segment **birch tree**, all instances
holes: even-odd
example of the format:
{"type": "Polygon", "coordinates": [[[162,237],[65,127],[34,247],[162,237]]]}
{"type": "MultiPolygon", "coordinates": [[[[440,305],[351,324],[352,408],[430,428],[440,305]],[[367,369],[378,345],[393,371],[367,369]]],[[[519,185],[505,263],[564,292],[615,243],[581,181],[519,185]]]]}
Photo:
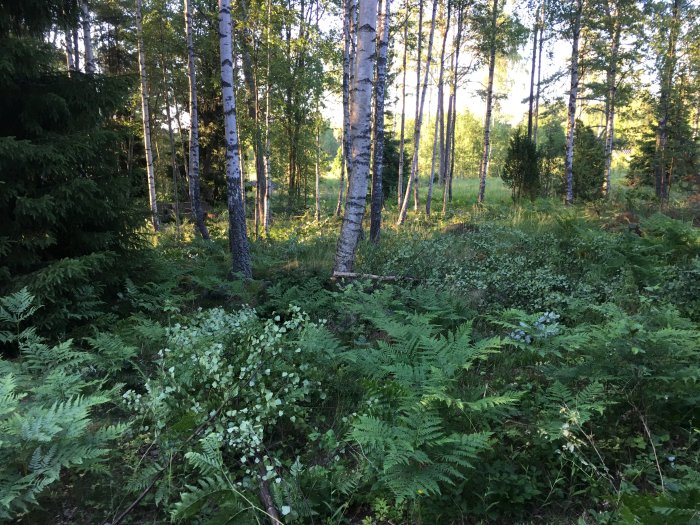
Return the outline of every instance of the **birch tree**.
{"type": "Polygon", "coordinates": [[[240,164],[240,159],[238,151],[239,140],[237,131],[235,94],[233,87],[233,69],[230,0],[218,0],[219,41],[221,64],[221,82],[225,128],[226,160],[227,202],[229,218],[229,244],[232,257],[232,270],[234,274],[240,273],[246,278],[252,278],[252,270],[240,184],[241,179],[240,164]]]}
{"type": "Polygon", "coordinates": [[[406,97],[407,49],[408,51],[408,22],[410,10],[408,0],[405,0],[405,19],[403,25],[403,47],[402,70],[401,108],[400,125],[399,165],[398,166],[397,191],[397,207],[400,211],[402,203],[403,184],[405,141],[405,119],[406,97]]]}
{"type": "Polygon", "coordinates": [[[370,167],[371,115],[372,82],[376,52],[376,28],[377,0],[365,0],[360,5],[359,10],[354,80],[352,87],[352,98],[350,119],[352,142],[352,169],[350,173],[348,192],[342,225],[336,250],[334,272],[349,272],[353,270],[356,250],[362,227],[370,167]]]}
{"type": "MultiPolygon", "coordinates": [[[[411,167],[411,174],[407,185],[406,192],[399,215],[398,221],[398,225],[402,225],[405,222],[412,186],[417,186],[418,182],[418,169],[419,151],[421,134],[423,110],[427,92],[427,88],[431,62],[436,15],[437,15],[438,0],[433,0],[433,4],[425,71],[423,84],[419,95],[417,89],[417,109],[414,128],[414,140],[413,155],[411,167]]],[[[418,194],[416,188],[414,192],[414,210],[418,208],[418,194]]],[[[420,72],[420,52],[419,55],[419,64],[418,69],[420,72]]],[[[422,19],[421,15],[418,20],[422,19]]]]}
{"type": "Polygon", "coordinates": [[[384,0],[385,9],[382,14],[382,1],[379,0],[378,33],[380,37],[379,48],[377,53],[376,78],[374,96],[375,94],[374,128],[374,141],[372,165],[372,192],[370,234],[370,240],[375,243],[379,242],[381,225],[381,216],[383,201],[382,176],[384,148],[384,121],[385,95],[387,64],[387,57],[389,42],[390,10],[390,0],[384,0]]]}
{"type": "Polygon", "coordinates": [[[93,47],[92,42],[91,29],[90,12],[87,0],[82,0],[80,5],[81,9],[82,18],[83,40],[85,52],[85,73],[92,76],[96,70],[93,47]]]}
{"type": "Polygon", "coordinates": [[[579,85],[579,43],[580,39],[582,15],[584,6],[584,0],[571,0],[569,12],[566,14],[569,21],[570,34],[572,41],[572,47],[570,67],[570,85],[568,105],[566,141],[565,168],[565,175],[566,191],[565,202],[569,205],[574,203],[573,182],[574,139],[575,135],[577,94],[579,85]]]}
{"type": "Polygon", "coordinates": [[[349,180],[351,172],[351,157],[350,153],[351,149],[350,120],[350,94],[351,60],[350,56],[351,40],[351,13],[354,11],[350,4],[356,0],[343,0],[343,65],[342,88],[343,120],[341,150],[341,168],[338,200],[336,208],[336,216],[340,216],[342,212],[345,186],[344,176],[346,171],[349,180]]]}
{"type": "MultiPolygon", "coordinates": [[[[447,39],[451,18],[451,13],[452,3],[448,0],[447,5],[447,14],[442,36],[442,42],[439,66],[438,89],[438,98],[435,125],[431,166],[429,181],[428,192],[426,199],[426,215],[430,217],[431,209],[431,205],[435,175],[436,157],[438,153],[438,144],[439,142],[440,165],[444,165],[445,159],[444,136],[444,103],[443,85],[445,56],[447,39]]],[[[442,168],[438,171],[442,172],[442,168]]]]}
{"type": "Polygon", "coordinates": [[[188,57],[189,110],[190,116],[189,143],[189,163],[188,170],[189,192],[192,216],[196,231],[205,239],[209,239],[209,233],[205,223],[200,193],[199,128],[199,118],[196,71],[195,53],[193,39],[192,16],[191,0],[184,0],[185,25],[188,57]]]}
{"type": "Polygon", "coordinates": [[[151,134],[148,81],[146,68],[142,21],[142,0],[137,0],[136,20],[139,57],[139,67],[141,90],[142,113],[144,136],[144,145],[146,160],[148,191],[152,224],[155,231],[160,229],[157,204],[151,136],[151,134]]]}
{"type": "Polygon", "coordinates": [[[493,85],[495,68],[497,41],[497,25],[499,13],[499,0],[493,0],[489,38],[489,60],[488,81],[486,95],[486,112],[485,116],[482,155],[480,167],[480,180],[478,196],[478,202],[483,203],[485,194],[486,178],[488,173],[490,156],[490,136],[492,115],[493,93],[493,85]]]}

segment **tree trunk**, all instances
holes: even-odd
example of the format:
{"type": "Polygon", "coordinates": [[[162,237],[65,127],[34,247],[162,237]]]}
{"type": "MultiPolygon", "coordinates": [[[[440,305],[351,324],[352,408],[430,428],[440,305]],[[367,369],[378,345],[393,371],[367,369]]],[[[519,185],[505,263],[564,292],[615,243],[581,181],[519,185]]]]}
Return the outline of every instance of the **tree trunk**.
{"type": "Polygon", "coordinates": [[[572,0],[573,7],[571,28],[572,32],[571,77],[570,91],[569,96],[566,141],[565,172],[566,190],[566,196],[565,201],[567,205],[573,204],[574,197],[573,188],[573,167],[575,124],[576,105],[579,79],[579,45],[583,4],[583,0],[572,0]]]}
{"type": "Polygon", "coordinates": [[[457,22],[457,33],[455,39],[452,72],[451,92],[448,104],[448,113],[447,117],[448,121],[447,131],[445,139],[446,159],[443,178],[444,179],[443,206],[442,213],[445,214],[447,210],[447,203],[452,200],[452,183],[455,152],[454,153],[455,141],[456,111],[456,96],[458,81],[458,72],[462,33],[462,29],[464,13],[462,6],[458,7],[457,22]]]}
{"type": "Polygon", "coordinates": [[[256,202],[254,219],[255,231],[255,237],[259,239],[260,229],[264,222],[264,211],[266,186],[264,144],[261,130],[258,88],[256,74],[256,66],[252,54],[254,50],[254,38],[249,28],[248,6],[246,2],[240,2],[243,14],[243,37],[239,38],[243,69],[243,74],[247,90],[247,98],[248,114],[253,124],[253,148],[256,177],[256,202]]]}
{"type": "Polygon", "coordinates": [[[266,81],[265,145],[265,182],[266,186],[264,196],[264,207],[263,228],[266,238],[269,238],[270,232],[270,203],[272,184],[271,162],[270,160],[271,152],[270,129],[270,116],[271,112],[270,99],[271,86],[270,82],[271,60],[271,0],[267,0],[267,58],[266,81]]]}
{"type": "Polygon", "coordinates": [[[316,148],[315,171],[315,220],[317,223],[320,222],[321,213],[320,198],[320,163],[321,159],[320,136],[320,123],[318,123],[316,131],[316,138],[315,142],[316,148]]]}
{"type": "Polygon", "coordinates": [[[539,18],[535,21],[533,35],[533,42],[531,66],[530,81],[529,103],[528,116],[528,139],[532,140],[533,134],[534,101],[535,81],[535,74],[538,45],[539,18]]]}
{"type": "Polygon", "coordinates": [[[486,113],[484,126],[484,130],[482,154],[480,169],[480,181],[478,199],[478,203],[483,203],[485,195],[486,178],[488,174],[490,155],[490,135],[492,115],[493,91],[493,85],[495,69],[497,36],[498,2],[500,0],[493,0],[492,13],[490,43],[489,71],[488,76],[488,83],[486,97],[486,113]]]}
{"type": "Polygon", "coordinates": [[[180,224],[179,189],[179,170],[177,160],[176,148],[170,109],[169,87],[167,82],[166,73],[166,69],[163,64],[163,77],[165,93],[165,105],[170,147],[172,169],[174,204],[174,209],[177,241],[180,241],[180,224]]]}
{"type": "Polygon", "coordinates": [[[370,240],[375,243],[379,242],[381,225],[381,217],[383,202],[382,173],[383,167],[385,90],[386,84],[387,58],[389,42],[390,12],[390,0],[384,0],[385,8],[382,14],[381,9],[381,0],[379,6],[378,36],[380,35],[379,47],[377,53],[375,94],[374,135],[374,142],[372,168],[372,196],[371,209],[370,240]]]}
{"type": "Polygon", "coordinates": [[[196,79],[195,50],[194,52],[192,21],[191,0],[185,0],[185,22],[188,58],[189,106],[190,119],[189,142],[189,165],[187,171],[192,215],[195,226],[195,231],[199,233],[203,239],[209,239],[209,233],[204,220],[204,216],[201,202],[200,179],[199,137],[198,116],[198,101],[196,79]]]}
{"type": "Polygon", "coordinates": [[[92,41],[90,15],[89,8],[87,0],[82,0],[81,3],[82,18],[83,38],[85,53],[85,70],[88,75],[93,75],[96,70],[92,41]]]}
{"type": "Polygon", "coordinates": [[[348,181],[352,173],[350,162],[351,162],[350,107],[350,86],[351,70],[350,65],[351,59],[350,55],[351,41],[351,3],[354,0],[343,0],[342,4],[343,10],[343,75],[342,79],[343,99],[343,120],[341,154],[341,172],[338,199],[336,210],[336,216],[340,216],[342,212],[345,185],[344,176],[347,166],[348,181]]]}
{"type": "Polygon", "coordinates": [[[655,185],[656,195],[662,202],[668,198],[669,178],[666,166],[666,150],[668,139],[668,123],[670,115],[670,99],[677,56],[677,42],[680,25],[679,19],[680,13],[680,0],[673,0],[671,25],[667,50],[663,59],[662,74],[660,92],[660,117],[656,133],[655,176],[655,185]]]}
{"type": "Polygon", "coordinates": [[[157,205],[153,159],[151,140],[151,129],[150,120],[148,83],[146,70],[142,23],[142,0],[137,0],[137,10],[136,15],[139,57],[139,65],[141,88],[142,114],[144,133],[144,143],[146,159],[147,176],[149,199],[153,227],[155,231],[159,230],[159,221],[157,205]]]}
{"type": "MultiPolygon", "coordinates": [[[[422,48],[423,28],[423,9],[424,5],[423,0],[419,0],[418,40],[417,47],[416,74],[415,102],[416,102],[414,125],[418,122],[420,110],[420,97],[421,75],[422,48]]],[[[409,184],[413,184],[414,211],[418,211],[418,201],[419,197],[418,182],[418,178],[417,169],[414,173],[413,166],[412,160],[409,184]]],[[[416,151],[417,145],[414,133],[414,151],[416,151]]]]}
{"type": "Polygon", "coordinates": [[[537,78],[537,87],[535,101],[533,132],[533,142],[537,145],[537,138],[539,118],[539,104],[541,93],[541,82],[542,60],[544,37],[544,27],[545,5],[545,1],[543,0],[541,4],[540,19],[540,31],[538,55],[537,78]]]}
{"type": "Polygon", "coordinates": [[[65,51],[67,68],[69,72],[75,71],[76,70],[75,66],[73,49],[72,32],[66,28],[65,33],[65,51]]]}
{"type": "MultiPolygon", "coordinates": [[[[417,93],[419,101],[416,114],[416,120],[414,128],[414,143],[413,156],[411,168],[411,175],[407,187],[406,193],[399,216],[398,225],[405,223],[410,193],[412,183],[416,189],[414,192],[414,209],[418,208],[418,195],[417,191],[418,179],[418,163],[423,111],[426,95],[431,62],[432,60],[432,51],[436,16],[437,12],[438,0],[433,0],[433,6],[426,64],[424,79],[422,88],[419,98],[417,93]]],[[[420,71],[420,64],[418,68],[420,71]]]]}
{"type": "Polygon", "coordinates": [[[230,0],[219,0],[218,5],[219,37],[221,61],[221,78],[223,107],[225,123],[227,201],[229,216],[229,242],[232,259],[232,272],[241,274],[246,278],[252,277],[252,270],[240,186],[240,159],[238,151],[238,144],[239,140],[237,130],[235,93],[233,87],[233,68],[231,26],[231,15],[230,0]]]}
{"type": "Polygon", "coordinates": [[[350,175],[348,192],[343,221],[336,250],[334,272],[352,272],[356,250],[362,228],[370,167],[371,115],[372,82],[376,45],[376,24],[377,0],[365,0],[360,4],[354,81],[351,108],[352,158],[352,171],[350,175]]]}
{"type": "Polygon", "coordinates": [[[401,99],[402,103],[400,125],[400,135],[399,160],[397,186],[397,206],[399,210],[401,209],[403,192],[403,177],[404,167],[405,145],[405,117],[406,95],[406,81],[407,59],[407,47],[409,8],[408,0],[405,1],[406,16],[404,21],[403,42],[404,49],[403,49],[402,72],[403,77],[402,84],[401,99]]]}
{"type": "Polygon", "coordinates": [[[616,0],[613,0],[613,10],[609,9],[608,16],[610,24],[611,34],[610,62],[606,74],[607,91],[605,141],[605,178],[603,184],[603,195],[607,197],[610,191],[611,185],[612,159],[612,154],[614,146],[614,123],[617,85],[617,72],[620,40],[621,38],[621,25],[619,15],[619,7],[616,0]]]}
{"type": "Polygon", "coordinates": [[[452,3],[447,1],[447,16],[443,32],[439,71],[438,86],[438,97],[435,126],[430,176],[429,180],[428,193],[426,199],[426,215],[430,217],[431,209],[431,205],[435,175],[436,156],[438,152],[438,139],[440,146],[440,167],[444,162],[444,148],[443,144],[444,132],[443,88],[444,66],[447,37],[451,18],[451,11],[452,3]]]}
{"type": "Polygon", "coordinates": [[[80,61],[79,40],[78,29],[73,27],[72,34],[73,44],[74,60],[75,70],[80,72],[80,61]]]}

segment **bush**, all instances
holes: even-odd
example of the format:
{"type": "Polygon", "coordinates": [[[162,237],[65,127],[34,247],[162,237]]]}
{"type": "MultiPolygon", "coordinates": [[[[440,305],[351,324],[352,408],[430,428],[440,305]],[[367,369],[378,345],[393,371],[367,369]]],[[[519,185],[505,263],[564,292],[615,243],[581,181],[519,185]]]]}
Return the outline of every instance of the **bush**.
{"type": "Polygon", "coordinates": [[[502,174],[502,178],[505,184],[512,189],[513,200],[519,200],[523,195],[533,199],[538,195],[540,187],[539,172],[540,168],[539,157],[535,143],[526,136],[524,129],[520,126],[511,137],[502,174]]]}

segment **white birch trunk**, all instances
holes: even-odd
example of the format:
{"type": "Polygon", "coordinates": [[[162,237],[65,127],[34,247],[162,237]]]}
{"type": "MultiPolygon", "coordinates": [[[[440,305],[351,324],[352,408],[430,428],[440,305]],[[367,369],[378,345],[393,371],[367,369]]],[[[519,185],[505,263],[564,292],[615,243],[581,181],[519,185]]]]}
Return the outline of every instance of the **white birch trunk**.
{"type": "Polygon", "coordinates": [[[407,190],[399,216],[397,224],[401,225],[405,222],[412,183],[416,188],[414,195],[414,208],[417,209],[418,199],[417,187],[418,183],[418,163],[423,111],[426,95],[431,62],[432,60],[432,51],[436,16],[437,12],[438,0],[433,0],[433,5],[425,72],[423,84],[419,99],[420,101],[418,108],[414,130],[414,145],[411,169],[411,175],[407,186],[407,190]]]}
{"type": "Polygon", "coordinates": [[[321,155],[320,140],[320,125],[321,124],[317,125],[315,141],[316,150],[315,169],[315,220],[317,223],[320,222],[321,213],[320,200],[320,159],[321,155]]]}
{"type": "Polygon", "coordinates": [[[485,195],[486,178],[488,174],[490,155],[490,137],[492,114],[493,92],[493,85],[495,69],[497,36],[496,33],[497,29],[498,9],[498,0],[494,0],[492,8],[492,17],[491,26],[488,83],[486,97],[486,110],[483,141],[482,156],[480,168],[480,181],[478,197],[478,202],[483,203],[485,195]]]}
{"type": "Polygon", "coordinates": [[[603,185],[603,196],[608,197],[611,186],[612,158],[612,154],[614,147],[614,133],[615,129],[614,125],[617,84],[617,72],[620,40],[621,36],[621,25],[619,17],[619,10],[617,2],[613,2],[613,8],[609,9],[608,16],[610,20],[611,36],[610,61],[607,72],[607,102],[605,139],[605,177],[603,185]]]}
{"type": "Polygon", "coordinates": [[[136,17],[139,55],[139,66],[141,89],[142,115],[144,134],[144,145],[146,158],[147,178],[150,209],[151,209],[152,223],[155,231],[159,230],[159,222],[156,193],[154,168],[151,138],[149,99],[148,81],[147,77],[143,37],[142,20],[142,0],[137,0],[137,6],[136,17]]]}
{"type": "MultiPolygon", "coordinates": [[[[381,226],[381,215],[383,203],[382,173],[383,167],[384,143],[384,119],[387,60],[389,41],[390,11],[390,0],[384,0],[385,7],[383,12],[379,11],[378,33],[380,37],[377,62],[377,70],[375,92],[374,137],[374,142],[372,168],[372,194],[371,211],[370,240],[375,243],[379,242],[381,226]]],[[[381,11],[381,0],[378,7],[381,11]]]]}
{"type": "Polygon", "coordinates": [[[185,23],[188,57],[189,108],[190,118],[189,143],[189,158],[188,175],[191,209],[196,231],[205,239],[209,239],[209,233],[205,224],[201,201],[199,165],[200,165],[199,154],[198,100],[197,92],[195,55],[193,39],[191,0],[184,0],[185,16],[185,23]]]}
{"type": "Polygon", "coordinates": [[[444,149],[443,145],[444,133],[443,82],[444,74],[444,66],[447,38],[451,17],[451,10],[452,4],[448,1],[447,10],[447,16],[443,33],[443,37],[441,50],[438,83],[438,98],[435,125],[432,157],[428,191],[426,202],[426,215],[430,217],[431,209],[431,205],[435,175],[436,158],[438,153],[438,143],[439,145],[440,160],[441,166],[444,162],[444,149]]]}
{"type": "Polygon", "coordinates": [[[570,92],[569,95],[567,125],[566,142],[565,169],[566,193],[565,201],[568,205],[573,204],[574,199],[573,184],[573,165],[574,147],[576,106],[579,80],[579,45],[581,26],[581,20],[583,8],[583,0],[572,0],[572,7],[573,7],[571,28],[572,33],[571,76],[570,92]]]}
{"type": "Polygon", "coordinates": [[[352,171],[349,178],[349,185],[343,221],[336,250],[334,272],[352,272],[354,264],[356,250],[362,228],[370,167],[372,82],[376,48],[376,26],[377,0],[365,0],[360,4],[357,37],[357,46],[350,121],[352,140],[352,171]]]}
{"type": "Polygon", "coordinates": [[[92,75],[96,72],[96,68],[93,49],[91,31],[90,13],[87,0],[82,0],[81,3],[82,19],[83,37],[85,52],[85,70],[88,75],[92,75]]]}
{"type": "Polygon", "coordinates": [[[405,117],[406,95],[407,50],[408,23],[409,11],[409,5],[408,0],[406,0],[405,6],[406,12],[406,17],[404,21],[403,42],[403,50],[402,73],[403,77],[402,84],[401,99],[402,103],[400,125],[400,136],[399,159],[397,187],[397,208],[401,210],[403,191],[404,157],[405,147],[405,117]]]}
{"type": "Polygon", "coordinates": [[[232,259],[232,272],[241,274],[246,278],[252,278],[252,269],[241,192],[241,178],[240,159],[238,151],[239,142],[237,130],[235,93],[233,87],[233,69],[230,0],[219,0],[218,5],[219,37],[221,64],[221,83],[225,126],[227,201],[229,216],[229,242],[232,259]]]}
{"type": "Polygon", "coordinates": [[[266,81],[265,145],[264,147],[265,163],[265,185],[263,219],[263,230],[266,238],[269,238],[270,218],[271,176],[272,178],[270,155],[271,157],[270,125],[270,115],[271,111],[270,100],[271,84],[270,86],[271,56],[271,0],[267,0],[267,58],[266,81]]]}
{"type": "Polygon", "coordinates": [[[69,72],[75,71],[74,55],[73,50],[72,34],[69,30],[65,30],[65,48],[66,62],[67,68],[69,72]]]}

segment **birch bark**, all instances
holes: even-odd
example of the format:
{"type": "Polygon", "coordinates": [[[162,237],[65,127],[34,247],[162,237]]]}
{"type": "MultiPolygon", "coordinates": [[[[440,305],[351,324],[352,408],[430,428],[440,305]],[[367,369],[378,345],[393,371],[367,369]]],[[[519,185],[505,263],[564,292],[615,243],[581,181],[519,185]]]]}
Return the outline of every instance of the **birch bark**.
{"type": "Polygon", "coordinates": [[[377,0],[365,0],[360,4],[357,37],[357,47],[351,108],[352,160],[353,167],[350,175],[348,192],[342,226],[336,250],[334,272],[352,272],[354,264],[356,250],[362,227],[370,167],[371,114],[372,81],[376,51],[376,26],[377,0]]]}
{"type": "Polygon", "coordinates": [[[252,271],[240,185],[241,180],[238,147],[239,140],[237,131],[235,94],[233,87],[233,72],[230,0],[218,0],[219,42],[221,60],[221,84],[225,125],[227,202],[229,217],[229,242],[232,259],[232,270],[234,274],[239,273],[249,279],[252,275],[252,271]]]}
{"type": "Polygon", "coordinates": [[[573,204],[574,199],[573,186],[573,163],[576,107],[579,79],[579,45],[581,26],[581,20],[584,0],[572,0],[572,5],[573,9],[571,26],[572,34],[571,77],[570,91],[569,95],[567,125],[566,142],[565,169],[566,193],[565,202],[569,205],[573,204]]]}
{"type": "Polygon", "coordinates": [[[416,120],[414,128],[414,144],[410,178],[407,185],[406,194],[402,205],[397,224],[401,225],[405,222],[410,194],[411,186],[417,187],[414,193],[414,210],[418,208],[418,195],[417,191],[418,179],[418,163],[423,111],[426,95],[431,62],[435,24],[438,4],[438,0],[433,0],[432,14],[424,79],[420,95],[418,98],[419,102],[416,114],[416,120]]]}
{"type": "Polygon", "coordinates": [[[389,40],[390,12],[390,0],[384,0],[385,7],[384,12],[379,12],[378,31],[380,37],[379,48],[377,52],[377,71],[375,89],[374,141],[372,165],[372,192],[370,234],[370,240],[375,243],[379,242],[381,226],[381,216],[383,201],[382,176],[384,148],[384,118],[387,59],[389,40]]]}
{"type": "Polygon", "coordinates": [[[489,64],[488,83],[486,97],[486,113],[484,126],[484,130],[482,154],[480,169],[480,181],[478,199],[478,203],[483,203],[485,195],[486,178],[488,174],[490,155],[490,136],[492,115],[493,93],[493,86],[495,69],[497,37],[496,33],[497,29],[498,11],[499,7],[498,0],[493,0],[492,11],[489,64]]]}
{"type": "Polygon", "coordinates": [[[187,171],[192,215],[196,231],[205,239],[209,239],[209,233],[204,221],[204,216],[201,202],[200,185],[199,133],[198,112],[198,100],[196,80],[196,70],[195,53],[193,41],[192,15],[191,0],[184,0],[185,14],[185,23],[188,57],[189,108],[190,118],[189,141],[189,163],[187,171]]]}
{"type": "Polygon", "coordinates": [[[142,115],[144,134],[144,144],[146,159],[147,177],[149,200],[152,224],[155,231],[160,229],[157,204],[151,137],[150,115],[148,82],[146,69],[142,22],[142,0],[137,0],[137,9],[136,14],[137,32],[139,55],[139,66],[141,89],[142,115]]]}
{"type": "Polygon", "coordinates": [[[93,75],[96,70],[93,47],[92,42],[89,6],[87,0],[82,0],[81,3],[83,38],[85,53],[85,70],[88,75],[93,75]]]}

